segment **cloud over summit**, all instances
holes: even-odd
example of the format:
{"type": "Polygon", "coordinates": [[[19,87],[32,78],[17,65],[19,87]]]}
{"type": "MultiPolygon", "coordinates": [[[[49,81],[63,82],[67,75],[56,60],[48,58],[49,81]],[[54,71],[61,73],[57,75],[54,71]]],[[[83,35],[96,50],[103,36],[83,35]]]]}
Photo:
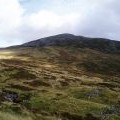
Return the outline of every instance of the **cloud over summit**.
{"type": "Polygon", "coordinates": [[[120,22],[119,24],[120,18],[120,2],[117,0],[103,0],[105,1],[97,0],[60,0],[62,1],[54,0],[51,1],[49,0],[0,0],[0,46],[7,46],[16,44],[20,44],[27,41],[51,35],[62,33],[70,33],[79,35],[83,35],[93,37],[103,37],[120,40],[120,22]]]}

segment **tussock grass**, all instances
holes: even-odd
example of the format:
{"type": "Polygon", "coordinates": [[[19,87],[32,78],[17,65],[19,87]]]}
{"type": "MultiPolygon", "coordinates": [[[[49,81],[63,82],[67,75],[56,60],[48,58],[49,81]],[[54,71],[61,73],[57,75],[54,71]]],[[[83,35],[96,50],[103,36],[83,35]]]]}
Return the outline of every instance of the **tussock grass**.
{"type": "Polygon", "coordinates": [[[0,112],[0,120],[34,120],[29,116],[24,116],[18,115],[14,113],[2,112],[0,112]]]}
{"type": "MultiPolygon", "coordinates": [[[[1,108],[0,116],[0,120],[61,120],[86,120],[93,119],[98,120],[102,117],[101,113],[105,110],[104,109],[112,105],[118,104],[120,99],[120,56],[112,54],[107,54],[86,48],[68,47],[55,47],[33,48],[24,48],[12,49],[6,50],[10,52],[1,51],[0,54],[1,58],[0,59],[0,110],[1,108]],[[3,90],[9,93],[10,91],[14,92],[18,95],[19,103],[15,103],[8,100],[4,98],[3,94],[3,90]],[[20,108],[19,115],[16,110],[18,105],[20,108]],[[25,110],[30,114],[22,115],[25,110]]],[[[118,114],[110,116],[109,120],[119,120],[120,118],[118,114]]]]}

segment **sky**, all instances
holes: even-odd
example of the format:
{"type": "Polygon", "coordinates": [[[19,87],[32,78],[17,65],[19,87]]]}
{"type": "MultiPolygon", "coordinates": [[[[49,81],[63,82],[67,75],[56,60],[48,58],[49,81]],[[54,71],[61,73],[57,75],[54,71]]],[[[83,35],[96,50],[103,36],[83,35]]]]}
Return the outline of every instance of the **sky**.
{"type": "Polygon", "coordinates": [[[116,40],[120,40],[120,0],[0,0],[0,47],[6,47],[8,46],[21,44],[26,42],[40,38],[58,34],[67,33],[78,35],[80,35],[90,37],[99,37],[112,39],[116,40]]]}

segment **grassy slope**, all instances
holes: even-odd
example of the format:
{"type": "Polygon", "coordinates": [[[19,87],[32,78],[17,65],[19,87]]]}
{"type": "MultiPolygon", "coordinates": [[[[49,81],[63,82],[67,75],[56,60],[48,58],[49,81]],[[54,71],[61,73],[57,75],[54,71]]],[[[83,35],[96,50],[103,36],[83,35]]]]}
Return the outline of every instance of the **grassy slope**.
{"type": "Polygon", "coordinates": [[[1,94],[0,105],[0,119],[7,120],[5,114],[12,118],[9,120],[19,120],[23,119],[28,120],[57,120],[60,118],[63,120],[97,120],[105,118],[111,120],[119,120],[120,110],[120,55],[110,54],[104,54],[100,52],[89,49],[83,49],[71,47],[46,47],[42,48],[29,48],[9,49],[0,51],[0,90],[1,94]],[[17,93],[19,101],[18,103],[11,102],[6,100],[3,96],[3,92],[8,93],[12,91],[17,93]],[[111,106],[114,106],[114,110],[111,109],[111,106]],[[19,116],[22,115],[22,117],[19,116]]]}

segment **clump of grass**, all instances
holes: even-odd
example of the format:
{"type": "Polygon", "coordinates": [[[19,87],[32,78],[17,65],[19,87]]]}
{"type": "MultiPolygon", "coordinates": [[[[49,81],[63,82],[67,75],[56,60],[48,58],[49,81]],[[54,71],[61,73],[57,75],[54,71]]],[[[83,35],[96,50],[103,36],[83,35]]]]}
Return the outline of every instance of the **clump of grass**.
{"type": "Polygon", "coordinates": [[[31,79],[35,79],[36,77],[37,76],[27,70],[23,68],[9,67],[4,69],[3,68],[0,72],[0,75],[3,81],[11,79],[24,79],[28,80],[31,79]]]}
{"type": "Polygon", "coordinates": [[[0,120],[33,120],[32,117],[28,116],[24,116],[18,115],[14,113],[2,112],[0,112],[0,120]]]}
{"type": "Polygon", "coordinates": [[[115,104],[119,101],[119,97],[120,97],[119,93],[115,93],[117,92],[111,90],[107,88],[90,87],[74,87],[72,88],[71,88],[67,90],[70,96],[72,96],[77,99],[81,99],[89,101],[93,101],[94,102],[108,105],[115,104]]]}
{"type": "Polygon", "coordinates": [[[15,69],[17,70],[16,73],[12,74],[11,77],[11,78],[18,79],[27,79],[27,80],[31,79],[35,79],[37,77],[35,75],[24,69],[20,68],[19,69],[15,69]]]}

